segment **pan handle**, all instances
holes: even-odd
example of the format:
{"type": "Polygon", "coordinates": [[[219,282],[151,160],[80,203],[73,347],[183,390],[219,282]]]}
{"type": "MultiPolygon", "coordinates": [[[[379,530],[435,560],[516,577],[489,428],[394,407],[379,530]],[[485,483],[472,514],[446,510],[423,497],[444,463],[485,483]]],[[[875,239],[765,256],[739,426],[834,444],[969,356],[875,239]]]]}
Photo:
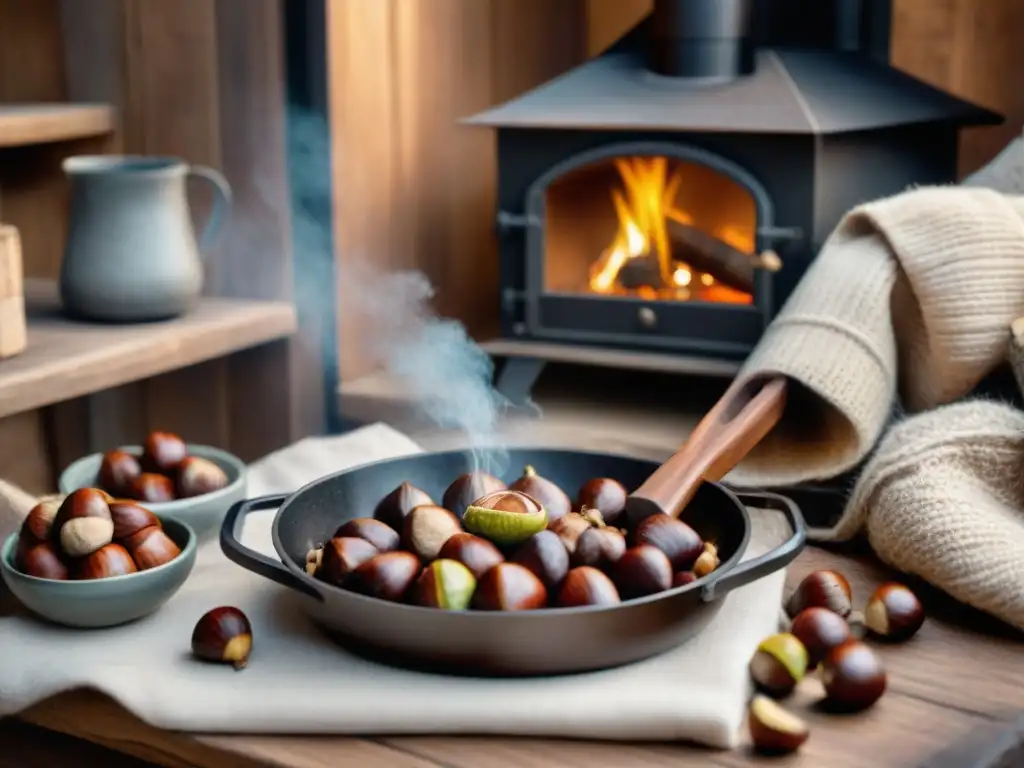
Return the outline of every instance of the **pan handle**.
{"type": "Polygon", "coordinates": [[[798,507],[791,499],[775,493],[738,491],[732,489],[744,506],[777,510],[785,514],[793,534],[781,545],[759,556],[740,563],[704,587],[701,593],[702,600],[706,602],[712,601],[733,590],[746,585],[783,568],[793,561],[802,550],[806,539],[806,530],[803,517],[798,507]]]}
{"type": "Polygon", "coordinates": [[[226,557],[243,568],[288,588],[322,601],[322,596],[316,589],[276,560],[245,546],[240,542],[246,516],[251,512],[277,508],[287,499],[287,495],[269,495],[252,499],[239,501],[230,508],[222,523],[220,535],[221,548],[226,557]]]}

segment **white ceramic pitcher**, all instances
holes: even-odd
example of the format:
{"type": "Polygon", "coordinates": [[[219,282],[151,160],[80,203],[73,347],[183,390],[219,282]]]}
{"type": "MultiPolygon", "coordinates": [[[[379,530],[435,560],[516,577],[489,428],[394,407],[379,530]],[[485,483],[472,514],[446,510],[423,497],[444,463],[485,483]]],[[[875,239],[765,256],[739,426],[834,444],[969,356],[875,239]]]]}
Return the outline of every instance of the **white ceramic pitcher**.
{"type": "Polygon", "coordinates": [[[74,156],[66,159],[62,165],[72,184],[70,219],[60,278],[60,290],[64,311],[77,318],[113,322],[138,322],[165,319],[180,315],[192,308],[203,290],[203,266],[200,252],[212,246],[231,208],[231,189],[224,176],[209,167],[189,165],[178,158],[134,156],[74,156]],[[197,242],[187,198],[186,181],[191,175],[205,180],[213,186],[214,198],[209,218],[197,242]]]}

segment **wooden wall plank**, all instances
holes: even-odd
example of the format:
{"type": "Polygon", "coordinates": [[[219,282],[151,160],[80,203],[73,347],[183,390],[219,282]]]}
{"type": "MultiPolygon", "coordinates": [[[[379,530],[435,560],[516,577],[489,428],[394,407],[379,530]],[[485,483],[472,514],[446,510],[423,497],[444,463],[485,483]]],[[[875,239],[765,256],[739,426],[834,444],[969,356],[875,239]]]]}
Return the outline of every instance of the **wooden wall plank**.
{"type": "MultiPolygon", "coordinates": [[[[497,269],[494,239],[494,146],[491,132],[459,125],[459,120],[556,76],[583,60],[582,3],[577,0],[556,3],[530,0],[328,0],[327,36],[336,254],[343,275],[361,262],[379,270],[418,268],[436,286],[435,309],[466,324],[472,334],[486,335],[497,326],[497,269]]],[[[344,285],[339,294],[340,377],[347,381],[370,372],[373,363],[361,354],[361,339],[373,330],[362,326],[357,306],[346,305],[344,285]]]]}

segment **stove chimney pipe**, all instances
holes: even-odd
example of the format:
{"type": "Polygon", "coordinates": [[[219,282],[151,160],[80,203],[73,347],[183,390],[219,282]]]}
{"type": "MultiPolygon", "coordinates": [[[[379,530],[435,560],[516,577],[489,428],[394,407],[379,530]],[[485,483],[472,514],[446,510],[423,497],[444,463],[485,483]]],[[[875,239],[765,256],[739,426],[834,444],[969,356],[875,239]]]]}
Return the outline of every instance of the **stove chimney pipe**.
{"type": "Polygon", "coordinates": [[[651,34],[649,58],[649,67],[653,72],[666,76],[713,81],[728,81],[750,73],[754,70],[753,42],[751,36],[752,0],[655,0],[650,23],[651,34]]]}

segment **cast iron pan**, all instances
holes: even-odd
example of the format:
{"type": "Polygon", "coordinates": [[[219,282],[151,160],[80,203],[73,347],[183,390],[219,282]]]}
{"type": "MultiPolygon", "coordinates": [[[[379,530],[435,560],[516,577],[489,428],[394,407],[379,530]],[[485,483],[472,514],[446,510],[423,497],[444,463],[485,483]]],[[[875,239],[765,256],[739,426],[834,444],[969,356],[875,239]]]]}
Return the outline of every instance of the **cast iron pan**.
{"type": "Polygon", "coordinates": [[[221,529],[221,546],[227,557],[243,567],[302,594],[307,612],[322,629],[347,648],[389,663],[441,672],[480,675],[548,675],[608,668],[643,659],[667,650],[698,633],[722,607],[724,594],[787,566],[803,547],[805,532],[799,509],[789,499],[770,493],[736,493],[712,480],[720,478],[777,422],[785,400],[785,384],[773,379],[763,386],[730,391],[699,425],[687,445],[661,467],[653,462],[602,452],[521,448],[510,451],[510,483],[527,463],[572,495],[590,477],[613,477],[634,490],[627,511],[636,520],[651,514],[676,514],[717,545],[721,564],[713,573],[689,585],[614,606],[511,612],[447,611],[384,601],[333,587],[305,574],[306,552],[319,545],[340,525],[351,518],[370,516],[380,499],[406,480],[439,499],[453,478],[473,468],[467,452],[450,451],[379,461],[323,477],[289,496],[271,496],[239,502],[230,509],[221,529]],[[774,509],[786,514],[793,533],[785,543],[762,556],[740,563],[751,533],[746,506],[774,509]],[[279,507],[273,525],[273,542],[281,562],[244,547],[239,540],[247,513],[279,507]]]}

